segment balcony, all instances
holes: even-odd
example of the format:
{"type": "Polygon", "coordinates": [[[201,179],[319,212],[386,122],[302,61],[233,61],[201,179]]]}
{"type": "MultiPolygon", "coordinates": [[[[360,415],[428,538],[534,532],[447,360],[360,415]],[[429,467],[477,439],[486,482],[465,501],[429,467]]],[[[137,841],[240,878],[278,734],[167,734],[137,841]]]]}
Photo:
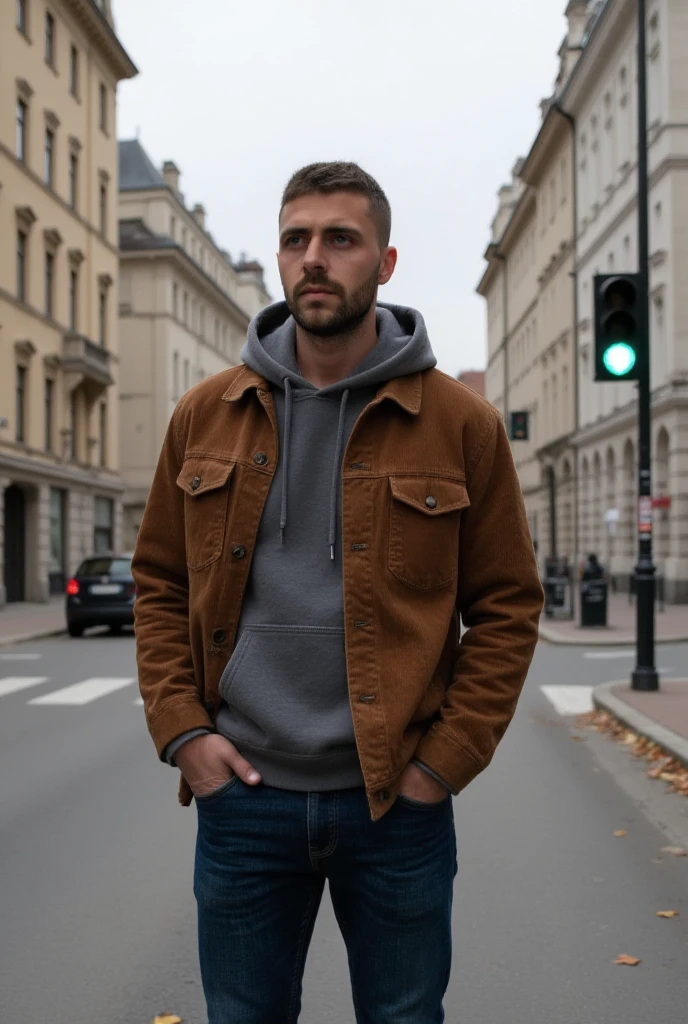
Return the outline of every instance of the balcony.
{"type": "Polygon", "coordinates": [[[68,380],[68,390],[70,391],[82,384],[99,393],[114,382],[109,370],[111,355],[107,349],[93,342],[83,335],[72,332],[64,334],[62,366],[68,380]]]}

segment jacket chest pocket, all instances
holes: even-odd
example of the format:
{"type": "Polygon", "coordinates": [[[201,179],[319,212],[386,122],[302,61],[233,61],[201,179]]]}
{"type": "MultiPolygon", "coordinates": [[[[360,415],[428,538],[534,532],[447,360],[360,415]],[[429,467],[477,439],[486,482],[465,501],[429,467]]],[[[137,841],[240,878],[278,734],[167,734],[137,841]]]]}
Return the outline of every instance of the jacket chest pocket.
{"type": "Polygon", "coordinates": [[[391,500],[388,562],[390,571],[403,583],[420,590],[432,590],[448,586],[456,580],[458,570],[459,536],[461,509],[468,507],[470,503],[465,484],[448,479],[390,476],[391,500]]]}
{"type": "Polygon", "coordinates": [[[225,533],[231,477],[235,468],[235,463],[226,463],[211,459],[189,458],[184,462],[176,483],[184,492],[185,536],[187,565],[190,570],[202,570],[214,562],[221,556],[225,533]]]}

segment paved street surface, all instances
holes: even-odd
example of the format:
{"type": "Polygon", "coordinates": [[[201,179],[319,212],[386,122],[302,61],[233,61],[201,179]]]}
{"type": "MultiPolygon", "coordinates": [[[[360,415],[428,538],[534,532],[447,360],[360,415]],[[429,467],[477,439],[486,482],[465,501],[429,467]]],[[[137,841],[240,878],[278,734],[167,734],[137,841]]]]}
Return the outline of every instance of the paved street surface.
{"type": "MultiPolygon", "coordinates": [[[[626,678],[633,662],[630,653],[540,646],[516,719],[491,768],[455,801],[459,855],[456,895],[454,972],[446,1005],[449,1024],[683,1024],[688,1003],[688,860],[659,853],[667,843],[688,845],[688,800],[664,796],[664,785],[633,776],[628,756],[600,737],[573,743],[569,713],[586,707],[593,684],[626,678]],[[638,967],[614,966],[613,959],[623,953],[642,958],[638,967]],[[682,916],[669,921],[655,917],[657,910],[679,910],[682,916]]],[[[195,908],[191,889],[195,814],[176,805],[176,772],[158,763],[137,702],[133,638],[102,635],[76,640],[62,637],[0,650],[0,1022],[6,1024],[146,1024],[163,1011],[176,1011],[186,1024],[205,1022],[195,948],[195,908]]],[[[327,903],[323,905],[306,972],[303,1024],[350,1024],[353,1020],[344,950],[327,903]]],[[[688,676],[688,644],[660,648],[658,665],[673,676],[688,676]]]]}

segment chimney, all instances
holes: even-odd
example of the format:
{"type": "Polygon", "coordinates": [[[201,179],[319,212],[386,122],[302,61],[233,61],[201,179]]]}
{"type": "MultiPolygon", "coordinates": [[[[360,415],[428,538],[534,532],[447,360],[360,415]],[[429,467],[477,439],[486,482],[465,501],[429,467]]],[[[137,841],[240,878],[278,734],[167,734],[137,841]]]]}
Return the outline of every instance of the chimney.
{"type": "Polygon", "coordinates": [[[192,216],[201,229],[205,231],[205,218],[206,212],[204,206],[198,202],[192,209],[192,216]]]}
{"type": "Polygon", "coordinates": [[[173,161],[168,160],[164,162],[162,169],[162,176],[165,183],[176,195],[179,195],[179,185],[180,173],[179,169],[173,161]]]}

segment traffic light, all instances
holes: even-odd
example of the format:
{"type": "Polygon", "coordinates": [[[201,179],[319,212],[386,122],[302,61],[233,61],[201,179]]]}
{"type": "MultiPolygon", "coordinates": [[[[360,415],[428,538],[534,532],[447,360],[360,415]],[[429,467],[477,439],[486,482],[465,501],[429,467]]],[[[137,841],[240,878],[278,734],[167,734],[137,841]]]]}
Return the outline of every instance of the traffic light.
{"type": "Polygon", "coordinates": [[[647,344],[641,336],[641,298],[642,278],[640,274],[597,275],[594,279],[595,314],[595,381],[639,380],[647,365],[647,344]]]}
{"type": "Polygon", "coordinates": [[[528,411],[510,412],[510,425],[509,436],[512,441],[522,440],[527,441],[529,438],[529,415],[528,411]]]}

